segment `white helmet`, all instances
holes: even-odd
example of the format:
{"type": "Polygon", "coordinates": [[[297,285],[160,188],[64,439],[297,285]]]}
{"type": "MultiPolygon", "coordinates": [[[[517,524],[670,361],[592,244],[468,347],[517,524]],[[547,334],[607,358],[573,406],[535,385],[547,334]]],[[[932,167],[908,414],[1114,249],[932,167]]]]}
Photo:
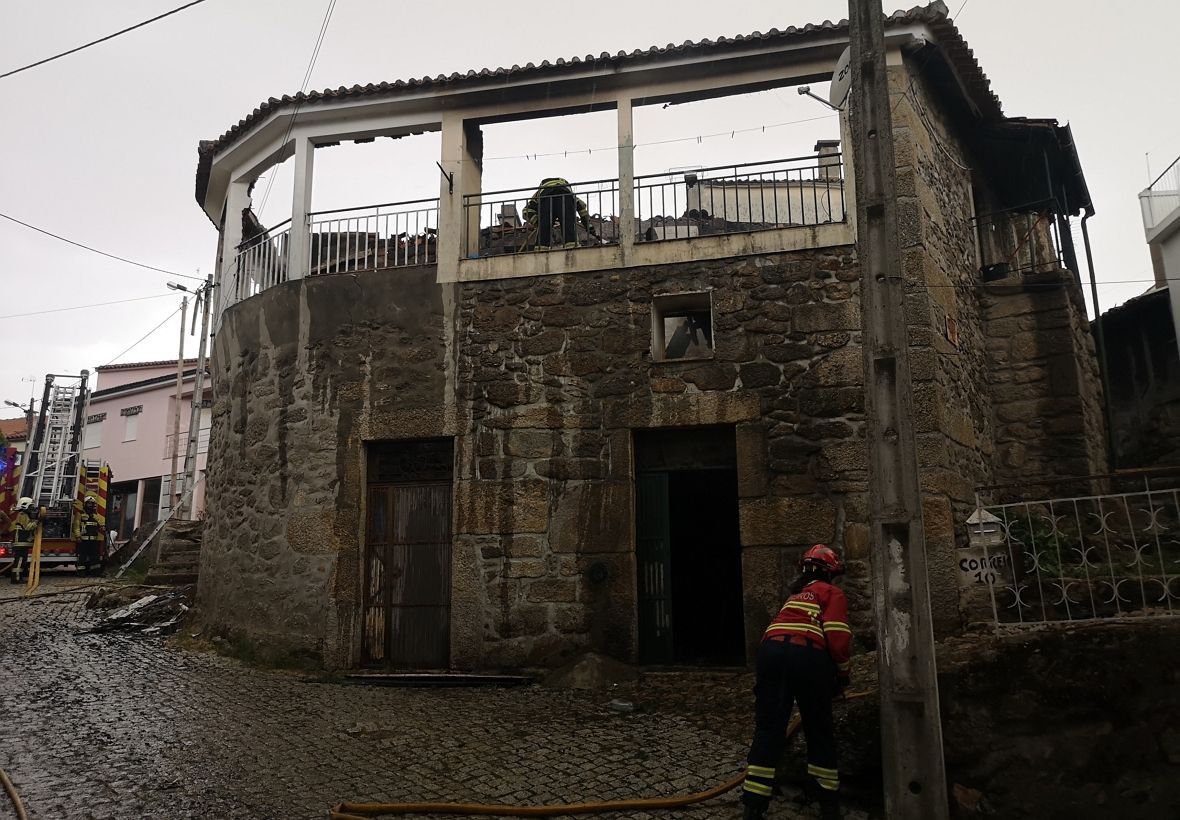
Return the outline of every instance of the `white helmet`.
{"type": "Polygon", "coordinates": [[[16,506],[17,511],[23,511],[27,510],[33,506],[33,499],[29,497],[20,497],[16,506]]]}

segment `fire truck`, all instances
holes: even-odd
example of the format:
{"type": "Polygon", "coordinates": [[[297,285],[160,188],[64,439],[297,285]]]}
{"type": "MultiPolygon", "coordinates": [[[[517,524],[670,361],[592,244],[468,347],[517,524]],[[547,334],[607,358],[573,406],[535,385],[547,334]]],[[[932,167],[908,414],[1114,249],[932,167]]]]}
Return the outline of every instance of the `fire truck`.
{"type": "MultiPolygon", "coordinates": [[[[97,502],[101,531],[105,533],[108,489],[113,476],[108,465],[100,461],[82,459],[82,445],[89,398],[87,370],[77,376],[47,375],[40,412],[32,435],[27,442],[23,461],[18,467],[15,448],[0,449],[0,527],[9,528],[15,515],[15,507],[19,498],[30,497],[35,508],[44,508],[46,513],[42,526],[41,562],[43,566],[79,564],[75,527],[86,497],[93,496],[97,502]]],[[[0,565],[12,561],[11,529],[0,533],[0,565]]],[[[100,552],[100,563],[106,564],[108,539],[104,539],[100,552]]]]}

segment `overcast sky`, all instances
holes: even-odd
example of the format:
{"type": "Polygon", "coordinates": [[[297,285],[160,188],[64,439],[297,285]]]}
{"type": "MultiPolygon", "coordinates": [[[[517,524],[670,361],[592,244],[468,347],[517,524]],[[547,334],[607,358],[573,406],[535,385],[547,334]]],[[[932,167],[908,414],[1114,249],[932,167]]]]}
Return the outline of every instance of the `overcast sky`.
{"type": "MultiPolygon", "coordinates": [[[[217,137],[266,98],[298,91],[328,1],[322,0],[209,0],[193,9],[55,62],[0,81],[5,126],[0,131],[0,212],[120,256],[189,275],[211,273],[217,235],[193,196],[197,140],[217,137]]],[[[1053,117],[1072,124],[1098,214],[1091,222],[1103,309],[1146,290],[1152,275],[1135,196],[1148,183],[1148,165],[1157,174],[1180,152],[1180,114],[1172,88],[1180,7],[1174,0],[1134,0],[1116,5],[1085,0],[969,0],[957,22],[1010,116],[1053,117]]],[[[338,0],[312,79],[315,88],[385,81],[738,34],[847,17],[844,0],[746,0],[740,3],[682,0],[674,4],[608,0],[553,6],[452,0],[444,3],[338,0]]],[[[39,383],[46,372],[69,373],[111,362],[175,357],[178,315],[124,355],[119,355],[178,308],[179,298],[165,289],[169,276],[107,260],[0,219],[0,262],[6,355],[0,358],[0,399],[28,401],[31,375],[39,383]],[[143,297],[141,301],[19,319],[8,315],[143,297]]],[[[777,125],[769,131],[640,148],[638,172],[806,154],[817,137],[834,136],[836,125],[821,106],[788,90],[693,106],[639,111],[636,142],[708,135],[727,129],[777,125]]],[[[317,151],[314,209],[437,195],[437,134],[317,151]]],[[[25,4],[8,1],[0,41],[0,73],[88,41],[178,6],[181,0],[59,0],[25,4]]],[[[609,147],[616,141],[610,114],[488,129],[485,189],[527,186],[550,172],[577,179],[616,176],[612,151],[546,161],[489,158],[609,147]]],[[[270,225],[290,216],[290,175],[276,170],[263,218],[270,225]]]]}

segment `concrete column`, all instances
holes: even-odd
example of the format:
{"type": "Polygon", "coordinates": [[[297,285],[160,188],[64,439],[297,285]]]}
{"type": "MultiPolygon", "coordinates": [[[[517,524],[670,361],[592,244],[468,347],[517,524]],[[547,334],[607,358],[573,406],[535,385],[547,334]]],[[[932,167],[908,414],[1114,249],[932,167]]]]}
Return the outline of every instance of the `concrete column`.
{"type": "Polygon", "coordinates": [[[311,205],[314,158],[314,146],[309,138],[299,137],[295,143],[293,196],[287,276],[288,280],[300,279],[307,275],[309,268],[310,234],[308,220],[311,205]]]}
{"type": "Polygon", "coordinates": [[[229,183],[224,206],[224,220],[221,227],[220,238],[219,263],[215,272],[214,306],[216,307],[215,326],[219,323],[221,310],[239,299],[241,284],[238,280],[237,273],[236,257],[243,238],[242,227],[242,213],[251,206],[250,181],[235,181],[229,183]]]}
{"type": "Polygon", "coordinates": [[[440,182],[439,234],[438,245],[438,281],[458,281],[458,261],[470,255],[478,255],[479,215],[477,205],[482,186],[482,133],[477,125],[465,122],[460,114],[448,113],[443,115],[442,130],[442,155],[440,163],[444,174],[440,182]]]}
{"type": "Polygon", "coordinates": [[[636,228],[635,224],[634,169],[634,137],[632,101],[628,98],[618,100],[617,109],[619,180],[619,208],[620,230],[619,241],[624,265],[628,263],[635,241],[636,228]]]}

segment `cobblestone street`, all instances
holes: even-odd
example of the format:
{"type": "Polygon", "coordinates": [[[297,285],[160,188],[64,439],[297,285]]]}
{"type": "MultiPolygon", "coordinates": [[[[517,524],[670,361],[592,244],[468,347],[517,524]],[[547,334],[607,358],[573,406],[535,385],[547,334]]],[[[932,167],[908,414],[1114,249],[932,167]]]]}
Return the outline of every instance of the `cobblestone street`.
{"type": "MultiPolygon", "coordinates": [[[[668,795],[703,789],[733,775],[744,756],[743,744],[679,715],[641,711],[624,715],[605,708],[609,695],[560,692],[542,688],[406,689],[316,682],[290,674],[256,670],[213,654],[177,650],[155,636],[82,633],[98,615],[85,608],[85,592],[13,602],[19,587],[0,587],[0,715],[0,767],[10,773],[32,818],[324,818],[327,808],[341,800],[469,800],[525,804],[668,795]]],[[[722,818],[738,816],[735,793],[690,810],[605,815],[611,818],[722,818]]],[[[72,573],[47,574],[41,592],[59,592],[80,583],[72,573]]],[[[11,817],[10,807],[0,798],[0,817],[11,817]]]]}

